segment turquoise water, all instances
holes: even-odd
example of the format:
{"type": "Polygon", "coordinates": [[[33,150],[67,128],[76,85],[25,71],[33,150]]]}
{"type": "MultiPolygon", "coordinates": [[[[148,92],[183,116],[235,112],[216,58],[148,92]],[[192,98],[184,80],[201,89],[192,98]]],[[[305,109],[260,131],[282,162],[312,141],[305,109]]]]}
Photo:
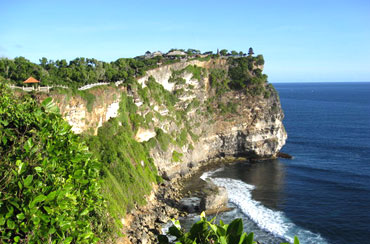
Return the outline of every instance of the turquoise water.
{"type": "Polygon", "coordinates": [[[202,176],[209,177],[217,184],[228,188],[231,206],[236,207],[233,211],[217,216],[227,221],[236,217],[244,218],[247,231],[254,231],[257,239],[264,243],[277,243],[283,240],[291,241],[294,235],[298,235],[302,243],[370,243],[370,83],[282,83],[274,85],[279,92],[285,116],[284,122],[288,135],[288,140],[282,151],[294,156],[293,160],[280,159],[254,163],[237,163],[202,176]]]}

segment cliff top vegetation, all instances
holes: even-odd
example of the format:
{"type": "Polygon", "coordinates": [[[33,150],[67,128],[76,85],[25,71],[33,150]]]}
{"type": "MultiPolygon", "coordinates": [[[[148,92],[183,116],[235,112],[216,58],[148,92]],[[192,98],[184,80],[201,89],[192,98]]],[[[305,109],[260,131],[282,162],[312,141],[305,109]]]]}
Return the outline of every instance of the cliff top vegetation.
{"type": "Polygon", "coordinates": [[[245,58],[252,59],[259,64],[263,64],[263,58],[261,54],[256,57],[248,56],[243,52],[232,51],[228,52],[225,48],[215,54],[210,51],[202,53],[198,50],[194,49],[189,49],[186,51],[182,49],[171,49],[166,55],[158,51],[152,53],[148,51],[144,55],[133,58],[120,58],[115,61],[110,62],[106,62],[91,58],[78,57],[68,62],[64,59],[60,60],[49,60],[44,57],[39,60],[39,64],[34,63],[23,57],[17,57],[13,59],[4,58],[0,58],[0,81],[16,85],[23,85],[23,81],[32,76],[39,80],[41,85],[65,85],[72,88],[77,88],[87,84],[91,84],[99,82],[114,82],[118,81],[129,82],[136,77],[144,76],[146,71],[163,65],[174,63],[186,60],[208,60],[212,58],[228,58],[232,59],[245,58]]]}

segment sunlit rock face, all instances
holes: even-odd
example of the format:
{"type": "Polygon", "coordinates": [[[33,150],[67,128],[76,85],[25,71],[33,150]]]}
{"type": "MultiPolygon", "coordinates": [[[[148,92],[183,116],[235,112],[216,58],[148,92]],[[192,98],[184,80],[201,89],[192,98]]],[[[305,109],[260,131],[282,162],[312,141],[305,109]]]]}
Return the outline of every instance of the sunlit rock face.
{"type": "MultiPolygon", "coordinates": [[[[277,93],[272,90],[269,97],[247,95],[241,91],[231,91],[224,94],[218,100],[224,103],[233,103],[238,105],[235,112],[226,114],[216,113],[211,115],[206,113],[205,102],[215,96],[215,92],[211,89],[208,75],[204,75],[200,80],[193,78],[192,74],[185,72],[181,75],[185,82],[181,85],[169,82],[173,70],[181,70],[190,65],[196,65],[205,69],[206,74],[210,69],[215,68],[227,70],[228,68],[226,60],[222,59],[211,60],[207,61],[200,61],[196,60],[165,65],[155,69],[147,71],[145,76],[138,79],[138,83],[145,87],[145,83],[151,76],[167,90],[173,92],[182,88],[185,92],[178,96],[177,109],[185,108],[196,98],[200,103],[199,108],[187,109],[186,118],[189,122],[192,133],[197,135],[197,139],[187,135],[188,143],[181,147],[172,143],[166,152],[158,146],[151,149],[151,154],[160,174],[166,178],[172,178],[186,173],[190,167],[194,167],[201,161],[222,155],[244,156],[256,158],[274,158],[285,143],[287,135],[282,122],[284,116],[277,93]],[[174,151],[182,154],[181,161],[174,163],[173,156],[174,151]]],[[[63,95],[54,96],[63,116],[70,125],[75,133],[81,133],[89,130],[96,134],[98,128],[111,118],[118,116],[121,93],[127,93],[126,87],[103,87],[92,91],[97,98],[89,111],[86,101],[79,97],[72,97],[67,100],[63,95]]],[[[154,116],[148,128],[138,128],[135,132],[135,139],[140,142],[145,142],[156,136],[155,128],[161,128],[165,133],[177,135],[185,126],[174,123],[175,119],[168,108],[163,104],[156,104],[151,102],[151,106],[145,106],[134,88],[128,95],[134,97],[135,104],[139,107],[138,112],[143,117],[150,112],[159,114],[163,117],[160,119],[154,116]]]]}

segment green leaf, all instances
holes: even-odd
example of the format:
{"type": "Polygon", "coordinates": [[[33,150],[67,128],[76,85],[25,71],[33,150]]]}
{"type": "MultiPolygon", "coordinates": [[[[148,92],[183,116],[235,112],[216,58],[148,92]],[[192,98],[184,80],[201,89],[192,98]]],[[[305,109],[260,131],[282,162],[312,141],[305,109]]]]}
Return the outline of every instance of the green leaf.
{"type": "Polygon", "coordinates": [[[24,186],[28,188],[32,182],[33,178],[33,175],[28,175],[26,179],[24,181],[24,186]]]}
{"type": "Polygon", "coordinates": [[[88,214],[90,212],[88,211],[90,210],[86,209],[80,213],[80,216],[83,216],[88,214]]]}
{"type": "Polygon", "coordinates": [[[84,170],[80,169],[81,170],[76,170],[74,174],[74,177],[77,179],[81,179],[84,174],[84,170]]]}
{"type": "Polygon", "coordinates": [[[25,217],[24,213],[20,213],[16,215],[17,219],[21,220],[25,219],[25,217]]]}
{"type": "Polygon", "coordinates": [[[194,239],[198,236],[202,236],[207,234],[208,230],[208,227],[207,222],[202,221],[204,220],[200,220],[192,226],[189,232],[190,234],[190,239],[194,239]]]}
{"type": "Polygon", "coordinates": [[[68,244],[72,242],[73,241],[73,237],[67,237],[63,242],[63,244],[68,244]]]}
{"type": "Polygon", "coordinates": [[[0,120],[0,123],[4,125],[5,126],[6,126],[10,123],[6,120],[4,121],[5,120],[0,120]]]}
{"type": "Polygon", "coordinates": [[[5,136],[3,136],[2,139],[3,144],[6,145],[7,141],[7,137],[5,136]]]}
{"type": "Polygon", "coordinates": [[[34,170],[35,168],[36,172],[42,172],[44,170],[40,167],[35,167],[34,170]]]}
{"type": "Polygon", "coordinates": [[[41,213],[40,218],[46,223],[50,222],[50,219],[48,215],[42,214],[41,213]]]}
{"type": "Polygon", "coordinates": [[[8,212],[5,216],[6,219],[10,218],[12,215],[13,217],[14,209],[12,206],[8,206],[10,207],[6,207],[8,208],[8,212]]]}
{"type": "Polygon", "coordinates": [[[18,165],[18,172],[17,170],[18,175],[22,174],[24,172],[25,168],[25,163],[21,162],[23,161],[17,160],[16,164],[18,165]]]}
{"type": "Polygon", "coordinates": [[[247,233],[243,233],[240,238],[239,240],[239,244],[245,244],[244,241],[247,235],[247,233]]]}
{"type": "Polygon", "coordinates": [[[19,180],[18,182],[18,186],[21,191],[23,188],[23,186],[21,182],[19,180]]]}
{"type": "Polygon", "coordinates": [[[59,133],[58,134],[62,136],[63,135],[67,134],[69,132],[70,128],[69,124],[66,123],[62,125],[60,131],[59,129],[59,133]]]}
{"type": "Polygon", "coordinates": [[[225,236],[221,236],[220,239],[220,243],[223,244],[227,244],[227,241],[225,236]]]}
{"type": "Polygon", "coordinates": [[[226,236],[226,229],[225,228],[221,226],[217,226],[217,234],[220,236],[226,236]]]}
{"type": "Polygon", "coordinates": [[[176,228],[181,229],[181,226],[179,220],[177,220],[171,219],[171,220],[173,224],[176,228]]]}
{"type": "Polygon", "coordinates": [[[53,113],[59,113],[59,109],[53,102],[51,97],[46,98],[42,103],[42,107],[43,106],[46,112],[53,113]]]}
{"type": "Polygon", "coordinates": [[[30,151],[32,148],[34,144],[32,140],[32,138],[29,138],[24,145],[24,148],[27,153],[30,152],[30,151]]]}
{"type": "Polygon", "coordinates": [[[20,207],[18,203],[14,201],[9,201],[10,203],[18,209],[20,209],[20,207]]]}
{"type": "Polygon", "coordinates": [[[169,244],[169,241],[166,235],[158,235],[158,243],[161,244],[169,244]]]}
{"type": "Polygon", "coordinates": [[[43,107],[47,107],[51,105],[49,104],[52,104],[52,97],[49,97],[45,99],[41,104],[43,107]]]}
{"type": "Polygon", "coordinates": [[[46,201],[48,202],[54,200],[57,194],[57,191],[52,191],[54,192],[50,192],[47,196],[46,201]]]}
{"type": "Polygon", "coordinates": [[[7,227],[10,229],[15,229],[15,225],[16,226],[14,221],[10,219],[8,219],[7,222],[7,227]]]}
{"type": "Polygon", "coordinates": [[[242,234],[243,230],[243,224],[242,219],[238,218],[234,220],[229,224],[229,225],[227,229],[227,235],[236,236],[240,236],[242,234]]]}
{"type": "Polygon", "coordinates": [[[71,222],[67,221],[61,221],[60,224],[60,228],[61,226],[62,230],[65,230],[69,228],[71,224],[71,222]]]}
{"type": "Polygon", "coordinates": [[[17,236],[15,238],[14,236],[14,240],[17,244],[19,242],[20,238],[21,237],[17,236]]]}
{"type": "Polygon", "coordinates": [[[6,220],[2,215],[0,218],[0,226],[4,225],[6,221],[6,220]]]}
{"type": "Polygon", "coordinates": [[[56,232],[56,229],[53,227],[49,229],[48,234],[52,234],[56,232]]]}
{"type": "Polygon", "coordinates": [[[29,205],[30,208],[33,208],[37,203],[45,201],[47,198],[45,195],[41,194],[37,196],[29,205]]]}
{"type": "Polygon", "coordinates": [[[251,234],[250,232],[248,236],[247,236],[245,244],[253,244],[254,234],[252,231],[251,234]]]}
{"type": "Polygon", "coordinates": [[[46,206],[43,206],[43,207],[48,214],[52,214],[53,212],[54,211],[50,208],[46,206]]]}
{"type": "Polygon", "coordinates": [[[295,236],[294,239],[294,244],[299,244],[299,240],[297,236],[295,236]]]}
{"type": "Polygon", "coordinates": [[[213,232],[216,234],[218,233],[217,230],[217,225],[211,224],[209,222],[209,225],[213,232]]]}
{"type": "Polygon", "coordinates": [[[176,227],[175,226],[171,226],[169,229],[169,234],[174,236],[178,238],[181,238],[182,234],[180,230],[176,227]]]}
{"type": "Polygon", "coordinates": [[[36,216],[34,216],[33,215],[32,220],[35,225],[38,225],[39,224],[41,220],[40,217],[36,216]]]}

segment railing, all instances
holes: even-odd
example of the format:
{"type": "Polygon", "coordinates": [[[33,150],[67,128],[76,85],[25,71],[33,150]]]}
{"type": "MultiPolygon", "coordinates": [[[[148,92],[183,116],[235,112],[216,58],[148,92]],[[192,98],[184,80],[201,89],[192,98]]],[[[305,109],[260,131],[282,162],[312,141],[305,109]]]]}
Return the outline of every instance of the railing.
{"type": "Polygon", "coordinates": [[[36,91],[45,92],[49,92],[52,87],[53,86],[40,87],[42,86],[38,87],[26,87],[22,86],[22,87],[12,85],[8,86],[12,89],[20,89],[27,92],[36,91]]]}
{"type": "Polygon", "coordinates": [[[50,87],[55,88],[63,88],[68,89],[69,87],[68,86],[60,85],[54,85],[50,87]]]}
{"type": "MultiPolygon", "coordinates": [[[[67,89],[70,87],[63,85],[57,85],[49,86],[41,87],[43,86],[35,87],[27,87],[21,86],[23,87],[12,85],[8,86],[12,89],[20,89],[27,92],[34,91],[49,92],[51,88],[63,88],[67,89]]],[[[112,83],[107,82],[99,82],[101,83],[88,84],[77,89],[80,90],[86,90],[97,86],[108,85],[112,83]]],[[[121,85],[124,81],[123,80],[115,82],[115,86],[117,86],[121,85]]]]}
{"type": "Polygon", "coordinates": [[[82,87],[78,88],[78,90],[85,90],[98,86],[107,85],[111,84],[107,82],[101,82],[99,83],[89,84],[82,87]]]}

